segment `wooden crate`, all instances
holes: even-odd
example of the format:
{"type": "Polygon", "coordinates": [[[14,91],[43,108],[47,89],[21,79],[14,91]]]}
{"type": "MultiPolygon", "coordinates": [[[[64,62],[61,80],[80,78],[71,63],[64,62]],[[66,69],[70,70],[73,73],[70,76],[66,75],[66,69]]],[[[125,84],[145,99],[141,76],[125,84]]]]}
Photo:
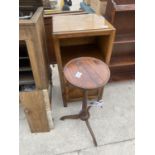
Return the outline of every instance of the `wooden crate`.
{"type": "MultiPolygon", "coordinates": [[[[55,52],[57,60],[60,78],[62,94],[64,106],[67,106],[67,102],[81,100],[83,96],[81,90],[77,88],[70,86],[64,78],[63,72],[63,68],[66,63],[71,59],[83,56],[88,56],[95,57],[100,59],[108,64],[109,64],[111,56],[113,40],[115,35],[115,28],[106,21],[103,17],[95,15],[96,14],[85,14],[81,15],[75,15],[61,16],[57,16],[53,17],[53,37],[55,52]],[[107,28],[103,28],[106,24],[107,28]]],[[[93,90],[88,92],[88,97],[91,98],[97,98],[99,94],[99,90],[93,90]]]]}

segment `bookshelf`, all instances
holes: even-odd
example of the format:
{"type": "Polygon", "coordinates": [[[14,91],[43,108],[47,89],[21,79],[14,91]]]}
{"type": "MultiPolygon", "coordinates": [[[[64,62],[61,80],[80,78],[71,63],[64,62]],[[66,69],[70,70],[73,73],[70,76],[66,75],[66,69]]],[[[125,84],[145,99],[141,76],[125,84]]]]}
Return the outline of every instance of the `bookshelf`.
{"type": "Polygon", "coordinates": [[[110,65],[111,73],[111,81],[118,81],[123,80],[134,79],[135,71],[134,67],[135,65],[135,0],[108,0],[107,2],[107,6],[105,16],[108,21],[116,28],[116,35],[113,48],[110,65]]]}

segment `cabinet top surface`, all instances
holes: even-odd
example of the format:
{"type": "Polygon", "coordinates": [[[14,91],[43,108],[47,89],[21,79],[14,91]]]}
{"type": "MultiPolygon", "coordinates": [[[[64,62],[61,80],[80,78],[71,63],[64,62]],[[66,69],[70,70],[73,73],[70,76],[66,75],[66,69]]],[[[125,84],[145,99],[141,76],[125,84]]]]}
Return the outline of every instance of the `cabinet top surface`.
{"type": "Polygon", "coordinates": [[[102,32],[112,30],[114,30],[114,28],[104,17],[94,14],[84,14],[82,15],[66,15],[54,16],[53,19],[53,35],[73,34],[89,32],[89,33],[97,31],[102,32]]]}

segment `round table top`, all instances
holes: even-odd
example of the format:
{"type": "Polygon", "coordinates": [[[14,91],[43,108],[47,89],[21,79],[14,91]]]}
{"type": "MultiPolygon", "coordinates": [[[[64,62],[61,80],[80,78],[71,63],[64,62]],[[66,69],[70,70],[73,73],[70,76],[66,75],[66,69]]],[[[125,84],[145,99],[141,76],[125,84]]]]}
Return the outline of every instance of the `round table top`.
{"type": "Polygon", "coordinates": [[[108,66],[102,61],[98,59],[90,57],[81,57],[73,59],[66,64],[64,68],[64,75],[67,81],[74,86],[75,86],[82,89],[94,89],[102,87],[107,83],[110,77],[110,71],[108,66]]]}

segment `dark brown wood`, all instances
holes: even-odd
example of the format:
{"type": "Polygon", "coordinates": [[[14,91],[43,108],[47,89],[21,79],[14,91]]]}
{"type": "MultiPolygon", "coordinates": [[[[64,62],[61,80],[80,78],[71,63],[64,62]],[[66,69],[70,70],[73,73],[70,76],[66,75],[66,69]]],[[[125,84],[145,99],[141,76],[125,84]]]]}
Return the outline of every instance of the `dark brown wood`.
{"type": "Polygon", "coordinates": [[[72,60],[67,63],[64,68],[64,73],[65,77],[69,83],[79,88],[84,89],[88,89],[86,90],[93,89],[94,89],[102,87],[106,84],[109,79],[110,75],[110,72],[108,66],[102,61],[98,59],[91,57],[80,57],[72,60]],[[76,73],[77,75],[78,73],[82,75],[80,77],[76,77],[76,73]]]}
{"type": "Polygon", "coordinates": [[[108,0],[107,5],[105,16],[108,21],[117,29],[112,54],[110,65],[111,73],[111,81],[122,80],[130,79],[134,79],[134,68],[132,67],[135,63],[135,0],[108,0]],[[124,68],[125,66],[127,70],[124,73],[124,68]]]}
{"type": "Polygon", "coordinates": [[[130,80],[135,78],[135,65],[130,65],[130,68],[129,66],[125,66],[121,67],[111,68],[111,73],[112,79],[111,77],[110,82],[121,81],[126,80],[130,80]]]}
{"type": "Polygon", "coordinates": [[[24,9],[27,10],[31,8],[37,8],[43,6],[45,8],[51,8],[50,5],[50,1],[48,0],[19,0],[19,5],[20,9],[26,8],[24,9]]]}
{"type": "MultiPolygon", "coordinates": [[[[68,83],[64,78],[63,71],[63,69],[67,62],[75,58],[84,56],[89,57],[94,57],[99,59],[103,61],[107,64],[109,64],[112,52],[112,45],[115,35],[115,28],[100,16],[87,14],[86,14],[81,15],[53,16],[53,34],[54,48],[57,60],[60,78],[62,94],[64,106],[66,106],[68,102],[80,100],[82,99],[83,93],[81,89],[73,87],[70,85],[68,83]],[[104,25],[108,26],[106,27],[108,28],[104,28],[104,25]],[[66,21],[70,22],[66,24],[66,21]],[[77,22],[80,21],[81,23],[77,22]]],[[[98,91],[96,90],[90,90],[88,93],[88,98],[90,99],[97,98],[98,96],[98,91]]]]}
{"type": "Polygon", "coordinates": [[[64,116],[60,118],[61,120],[70,119],[80,119],[86,122],[86,124],[91,135],[95,146],[97,146],[97,142],[94,134],[92,130],[88,120],[90,116],[89,109],[92,107],[87,107],[88,90],[93,89],[99,89],[100,92],[99,95],[103,90],[104,85],[107,83],[110,77],[110,72],[108,67],[105,63],[98,59],[89,57],[82,57],[71,60],[67,63],[64,68],[64,74],[65,78],[69,83],[75,87],[82,89],[83,93],[83,97],[82,108],[81,112],[79,114],[73,115],[64,116]],[[81,76],[77,77],[77,73],[81,73],[81,76]]]}
{"type": "Polygon", "coordinates": [[[104,90],[104,87],[98,89],[98,94],[97,101],[100,101],[102,99],[102,95],[104,90]]]}
{"type": "Polygon", "coordinates": [[[94,145],[97,147],[97,145],[98,145],[94,134],[88,120],[85,121],[87,128],[88,126],[88,129],[92,137],[94,145]]]}
{"type": "Polygon", "coordinates": [[[35,84],[34,78],[33,77],[32,72],[24,72],[26,73],[22,73],[21,76],[19,72],[19,85],[26,85],[35,84]]]}
{"type": "Polygon", "coordinates": [[[46,40],[47,46],[48,56],[50,64],[56,64],[56,58],[54,50],[53,40],[52,33],[53,30],[52,25],[52,16],[47,18],[44,18],[44,22],[46,35],[46,40]]]}
{"type": "Polygon", "coordinates": [[[92,137],[94,145],[97,146],[97,142],[94,134],[92,129],[91,128],[91,127],[88,120],[90,116],[90,115],[89,111],[90,107],[91,106],[87,107],[87,90],[83,90],[83,96],[82,109],[80,113],[79,114],[71,115],[64,116],[60,118],[60,120],[71,119],[82,119],[80,120],[85,121],[86,125],[87,126],[90,133],[92,137]]]}

